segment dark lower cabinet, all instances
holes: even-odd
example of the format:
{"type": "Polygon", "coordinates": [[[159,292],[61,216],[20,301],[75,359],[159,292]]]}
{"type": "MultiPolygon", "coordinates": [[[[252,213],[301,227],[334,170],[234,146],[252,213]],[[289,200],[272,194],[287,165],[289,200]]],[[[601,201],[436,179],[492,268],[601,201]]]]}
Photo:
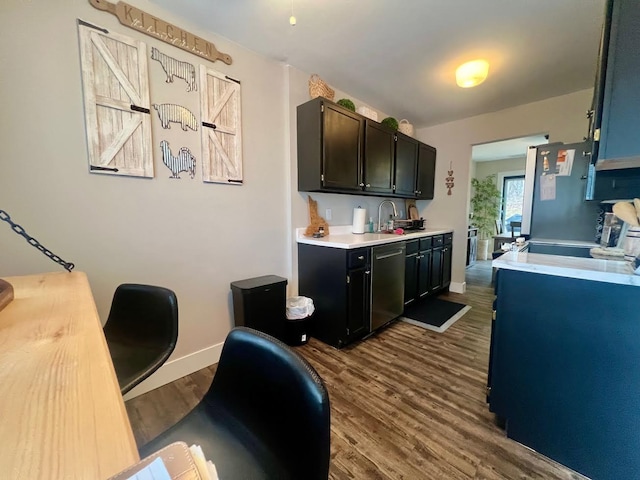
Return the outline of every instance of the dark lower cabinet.
{"type": "Polygon", "coordinates": [[[298,261],[299,295],[309,297],[314,301],[315,311],[312,318],[310,331],[312,336],[339,349],[351,342],[364,336],[370,332],[371,315],[370,310],[370,260],[371,248],[364,248],[351,250],[302,244],[298,244],[298,261]]]}
{"type": "Polygon", "coordinates": [[[348,309],[347,316],[346,343],[361,337],[369,332],[369,328],[370,308],[369,304],[370,294],[370,270],[368,265],[362,267],[348,270],[347,277],[347,301],[348,309]]]}
{"type": "Polygon", "coordinates": [[[418,286],[417,299],[421,298],[429,294],[431,290],[431,277],[433,269],[432,237],[428,237],[420,239],[420,248],[418,260],[418,286]]]}
{"type": "Polygon", "coordinates": [[[447,288],[451,283],[452,254],[452,247],[450,244],[443,247],[442,258],[442,288],[447,288]]]}
{"type": "Polygon", "coordinates": [[[405,306],[413,302],[433,293],[437,293],[451,284],[451,252],[452,234],[448,233],[444,235],[429,236],[407,242],[407,252],[405,266],[405,306]]]}
{"type": "Polygon", "coordinates": [[[404,303],[407,305],[415,301],[418,296],[418,267],[420,259],[419,258],[419,239],[406,242],[405,273],[405,288],[404,303]]]}
{"type": "Polygon", "coordinates": [[[433,240],[434,247],[432,251],[432,263],[431,276],[430,291],[434,293],[446,288],[451,284],[451,267],[452,259],[451,255],[452,239],[452,234],[448,234],[435,236],[433,240]]]}
{"type": "Polygon", "coordinates": [[[442,247],[437,247],[432,250],[432,266],[430,284],[430,291],[434,292],[440,290],[442,287],[442,257],[443,251],[442,247]]]}

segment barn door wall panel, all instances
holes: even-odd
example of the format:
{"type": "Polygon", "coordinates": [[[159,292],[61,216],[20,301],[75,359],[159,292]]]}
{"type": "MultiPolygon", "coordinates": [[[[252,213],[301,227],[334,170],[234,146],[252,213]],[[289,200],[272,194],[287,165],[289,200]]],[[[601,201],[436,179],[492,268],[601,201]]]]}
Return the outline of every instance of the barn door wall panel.
{"type": "Polygon", "coordinates": [[[153,162],[151,142],[151,126],[147,60],[145,44],[125,36],[92,28],[79,23],[78,27],[79,31],[84,101],[90,171],[96,173],[149,177],[153,177],[153,162]]]}
{"type": "Polygon", "coordinates": [[[220,73],[201,65],[200,67],[202,135],[202,149],[203,181],[230,184],[239,184],[243,183],[242,160],[241,107],[241,87],[239,82],[232,80],[220,73]]]}

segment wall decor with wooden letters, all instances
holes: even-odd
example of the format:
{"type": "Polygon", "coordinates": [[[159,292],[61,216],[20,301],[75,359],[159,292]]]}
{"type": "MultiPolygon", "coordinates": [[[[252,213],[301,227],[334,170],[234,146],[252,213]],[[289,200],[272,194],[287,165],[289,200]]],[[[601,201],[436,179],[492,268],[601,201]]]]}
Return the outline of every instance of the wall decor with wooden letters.
{"type": "Polygon", "coordinates": [[[94,173],[148,177],[154,176],[151,140],[151,125],[146,45],[142,42],[109,31],[78,19],[86,133],[87,137],[90,171],[94,173]]]}
{"type": "Polygon", "coordinates": [[[239,81],[201,65],[200,66],[200,79],[201,119],[203,181],[210,182],[232,184],[242,184],[243,180],[242,167],[241,108],[241,86],[239,81]]]}
{"type": "Polygon", "coordinates": [[[116,16],[121,24],[146,34],[213,62],[220,60],[228,65],[232,64],[232,59],[230,55],[218,51],[214,44],[141,10],[122,1],[111,3],[106,0],[89,0],[90,4],[97,9],[106,11],[116,16]]]}

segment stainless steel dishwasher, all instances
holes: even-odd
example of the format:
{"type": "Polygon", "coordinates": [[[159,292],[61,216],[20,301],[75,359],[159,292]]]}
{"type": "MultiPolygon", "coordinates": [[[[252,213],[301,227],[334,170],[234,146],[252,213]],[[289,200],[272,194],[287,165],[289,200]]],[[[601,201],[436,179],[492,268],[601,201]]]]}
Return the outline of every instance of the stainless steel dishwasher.
{"type": "Polygon", "coordinates": [[[371,311],[371,332],[401,315],[404,309],[405,258],[406,246],[405,242],[396,242],[372,248],[371,311]]]}

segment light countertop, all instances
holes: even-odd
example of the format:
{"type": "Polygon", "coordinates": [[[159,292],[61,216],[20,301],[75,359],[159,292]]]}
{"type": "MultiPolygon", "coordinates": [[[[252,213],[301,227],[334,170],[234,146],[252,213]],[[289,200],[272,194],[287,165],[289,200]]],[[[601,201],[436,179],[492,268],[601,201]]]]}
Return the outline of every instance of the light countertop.
{"type": "Polygon", "coordinates": [[[640,286],[640,275],[635,275],[630,262],[590,258],[583,258],[554,255],[539,254],[524,252],[508,252],[492,261],[492,266],[498,268],[580,279],[627,285],[640,286]]]}
{"type": "Polygon", "coordinates": [[[452,228],[426,228],[423,230],[413,230],[401,235],[389,233],[373,233],[355,234],[351,233],[351,226],[330,226],[330,235],[320,238],[304,237],[305,228],[300,228],[296,229],[296,237],[297,243],[301,243],[335,248],[350,249],[372,246],[401,241],[404,241],[426,236],[430,236],[453,232],[452,228]]]}
{"type": "Polygon", "coordinates": [[[532,238],[528,240],[530,243],[539,244],[558,246],[572,247],[591,248],[599,247],[600,245],[594,242],[574,240],[562,240],[554,239],[536,238],[532,238]]]}

